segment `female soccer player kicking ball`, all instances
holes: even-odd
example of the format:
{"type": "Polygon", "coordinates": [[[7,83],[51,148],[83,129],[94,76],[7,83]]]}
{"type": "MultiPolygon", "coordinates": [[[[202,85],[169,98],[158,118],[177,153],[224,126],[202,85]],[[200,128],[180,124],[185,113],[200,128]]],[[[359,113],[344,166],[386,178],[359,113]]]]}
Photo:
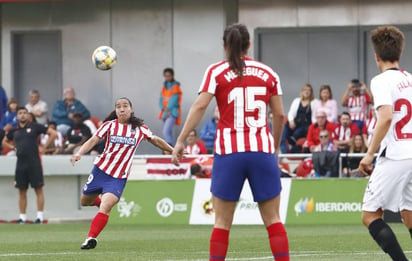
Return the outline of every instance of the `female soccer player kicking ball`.
{"type": "Polygon", "coordinates": [[[190,109],[187,119],[178,139],[172,155],[173,162],[177,164],[184,152],[184,142],[188,135],[198,124],[211,100],[215,96],[221,117],[217,126],[215,142],[215,151],[212,175],[211,187],[213,207],[215,211],[215,222],[210,241],[210,250],[209,261],[225,260],[228,247],[229,231],[232,224],[235,208],[241,192],[245,179],[248,179],[255,200],[258,204],[261,215],[268,232],[269,240],[273,256],[276,261],[289,261],[289,251],[287,235],[279,216],[280,194],[281,189],[280,174],[275,151],[278,151],[284,120],[284,114],[281,96],[282,92],[278,76],[270,67],[245,56],[250,45],[248,29],[243,25],[235,24],[226,28],[223,37],[223,42],[226,53],[227,59],[212,65],[207,69],[200,88],[199,95],[190,109]],[[267,125],[267,110],[268,104],[273,115],[273,135],[267,125]]]}
{"type": "Polygon", "coordinates": [[[145,139],[155,146],[163,150],[171,153],[173,148],[162,139],[152,134],[149,128],[143,124],[142,120],[134,116],[132,105],[129,99],[125,98],[119,98],[115,104],[115,110],[105,119],[103,124],[91,138],[79,149],[78,153],[71,157],[71,161],[73,165],[80,159],[83,154],[89,151],[97,144],[100,139],[105,139],[105,148],[102,154],[98,155],[94,162],[94,166],[89,177],[84,187],[81,202],[81,206],[99,206],[99,211],[92,221],[88,235],[85,241],[81,246],[81,249],[92,249],[96,247],[97,241],[97,237],[108,222],[109,214],[113,206],[119,201],[131,169],[132,161],[135,151],[142,140],[145,139]]]}

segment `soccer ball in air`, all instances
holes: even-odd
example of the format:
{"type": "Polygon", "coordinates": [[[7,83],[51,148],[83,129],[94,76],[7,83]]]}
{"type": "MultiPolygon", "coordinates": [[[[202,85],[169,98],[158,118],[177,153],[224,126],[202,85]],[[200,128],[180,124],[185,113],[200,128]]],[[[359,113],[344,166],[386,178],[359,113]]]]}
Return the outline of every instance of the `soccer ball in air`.
{"type": "Polygon", "coordinates": [[[117,59],[117,55],[114,49],[108,46],[101,46],[97,48],[93,51],[92,57],[92,61],[96,68],[100,70],[108,70],[112,68],[116,63],[117,59]]]}

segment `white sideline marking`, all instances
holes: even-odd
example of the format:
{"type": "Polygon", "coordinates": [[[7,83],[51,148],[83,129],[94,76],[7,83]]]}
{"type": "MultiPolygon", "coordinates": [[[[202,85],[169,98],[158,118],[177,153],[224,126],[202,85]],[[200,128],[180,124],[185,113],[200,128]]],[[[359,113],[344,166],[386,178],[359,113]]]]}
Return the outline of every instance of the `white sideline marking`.
{"type": "MultiPolygon", "coordinates": [[[[333,257],[334,256],[355,256],[376,255],[387,255],[382,251],[366,251],[344,252],[339,252],[317,251],[291,251],[291,257],[310,257],[329,256],[333,257]]],[[[33,256],[39,256],[62,255],[80,255],[85,252],[80,250],[75,252],[63,252],[41,253],[8,253],[0,254],[0,257],[10,257],[33,256]]],[[[255,260],[273,260],[273,256],[261,256],[263,257],[232,258],[228,258],[225,260],[232,261],[255,260]]],[[[208,259],[164,259],[170,261],[205,261],[208,259]]],[[[403,251],[408,254],[412,253],[412,251],[403,251]]],[[[107,252],[101,252],[100,254],[107,254],[107,252]]],[[[205,252],[201,253],[209,254],[205,252]]]]}

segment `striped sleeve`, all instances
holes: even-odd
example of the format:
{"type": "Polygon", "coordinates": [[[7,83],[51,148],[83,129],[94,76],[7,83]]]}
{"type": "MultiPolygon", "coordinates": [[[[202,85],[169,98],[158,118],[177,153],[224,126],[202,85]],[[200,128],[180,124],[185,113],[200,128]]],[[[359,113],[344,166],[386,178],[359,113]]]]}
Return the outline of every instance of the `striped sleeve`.
{"type": "Polygon", "coordinates": [[[149,126],[143,125],[140,128],[140,129],[145,139],[149,140],[153,138],[153,134],[149,128],[147,127],[149,126]]]}
{"type": "Polygon", "coordinates": [[[95,135],[96,136],[101,139],[105,136],[108,131],[110,127],[111,121],[106,121],[108,122],[104,122],[99,128],[96,132],[95,135]]]}
{"type": "Polygon", "coordinates": [[[216,76],[218,75],[224,70],[228,67],[228,63],[224,62],[226,61],[221,61],[221,62],[210,65],[207,69],[202,80],[198,93],[205,92],[206,92],[210,93],[214,95],[216,91],[217,84],[216,80],[216,76]]]}

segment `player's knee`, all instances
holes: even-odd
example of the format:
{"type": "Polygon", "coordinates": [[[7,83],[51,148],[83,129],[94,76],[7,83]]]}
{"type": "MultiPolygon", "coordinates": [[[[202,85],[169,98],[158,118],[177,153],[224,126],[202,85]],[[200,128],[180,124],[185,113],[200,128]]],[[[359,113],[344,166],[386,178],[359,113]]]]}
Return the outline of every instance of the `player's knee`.
{"type": "Polygon", "coordinates": [[[91,206],[93,202],[86,198],[81,198],[80,202],[81,206],[91,206]]]}

